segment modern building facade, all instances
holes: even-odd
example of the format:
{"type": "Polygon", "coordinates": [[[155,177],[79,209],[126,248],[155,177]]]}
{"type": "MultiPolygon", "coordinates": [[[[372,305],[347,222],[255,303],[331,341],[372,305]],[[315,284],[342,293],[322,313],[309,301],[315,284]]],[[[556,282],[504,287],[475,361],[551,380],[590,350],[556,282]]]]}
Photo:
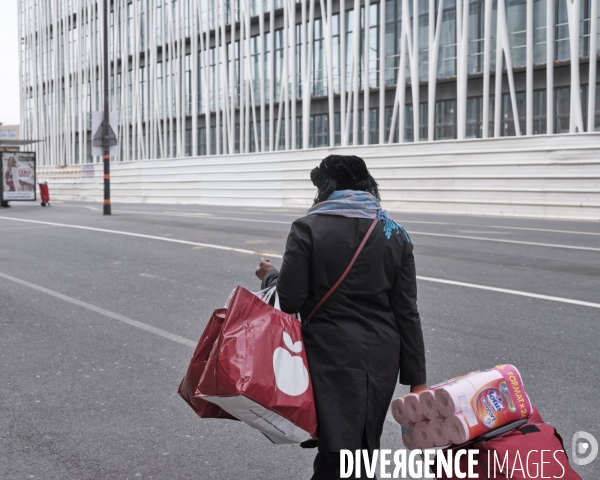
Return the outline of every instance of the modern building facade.
{"type": "Polygon", "coordinates": [[[7,125],[0,123],[0,152],[9,151],[16,152],[20,151],[20,147],[14,144],[16,141],[20,140],[20,125],[7,125]],[[9,144],[13,143],[13,146],[9,144]]]}
{"type": "MultiPolygon", "coordinates": [[[[120,161],[302,149],[316,147],[421,142],[459,139],[589,132],[600,131],[600,24],[598,0],[199,0],[109,0],[110,108],[119,112],[120,161]]],[[[20,0],[22,138],[46,140],[36,146],[39,164],[53,165],[90,163],[101,159],[91,156],[90,112],[103,108],[102,3],[95,0],[20,0]]]]}
{"type": "Polygon", "coordinates": [[[20,125],[5,125],[0,123],[0,141],[5,140],[20,140],[19,130],[20,132],[20,125]]]}

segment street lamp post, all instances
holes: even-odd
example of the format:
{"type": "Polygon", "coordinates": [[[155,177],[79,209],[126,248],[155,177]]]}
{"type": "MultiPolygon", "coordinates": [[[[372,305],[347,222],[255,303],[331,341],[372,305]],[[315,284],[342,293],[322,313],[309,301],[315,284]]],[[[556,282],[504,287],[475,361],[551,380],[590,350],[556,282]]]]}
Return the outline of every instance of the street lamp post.
{"type": "Polygon", "coordinates": [[[110,128],[109,105],[109,77],[108,73],[109,67],[109,57],[108,50],[109,46],[108,37],[108,0],[103,0],[103,16],[104,46],[104,57],[103,61],[104,65],[104,105],[103,128],[103,153],[104,175],[104,196],[103,215],[111,215],[110,186],[110,151],[109,136],[110,128]]]}

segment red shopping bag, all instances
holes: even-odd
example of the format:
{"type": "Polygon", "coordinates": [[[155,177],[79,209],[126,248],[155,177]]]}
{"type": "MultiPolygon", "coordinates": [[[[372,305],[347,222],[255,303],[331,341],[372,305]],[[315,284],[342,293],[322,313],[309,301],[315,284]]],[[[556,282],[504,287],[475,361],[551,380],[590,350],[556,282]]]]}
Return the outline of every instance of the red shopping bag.
{"type": "Polygon", "coordinates": [[[178,393],[192,408],[201,418],[227,418],[237,420],[218,406],[199,397],[194,397],[201,376],[204,370],[212,349],[215,345],[227,313],[227,309],[223,308],[214,311],[199,341],[185,376],[179,386],[178,393]]]}
{"type": "MultiPolygon", "coordinates": [[[[515,479],[560,478],[564,480],[581,480],[580,476],[571,466],[565,451],[562,439],[554,427],[544,422],[537,410],[534,406],[531,416],[525,421],[514,422],[506,426],[506,432],[503,428],[497,429],[497,433],[493,431],[466,444],[447,448],[437,452],[447,456],[447,451],[454,457],[457,451],[468,449],[477,449],[479,453],[473,471],[479,474],[479,478],[496,479],[515,479]],[[515,424],[514,428],[509,428],[515,424]]],[[[459,459],[461,472],[468,472],[468,455],[462,455],[459,459]]],[[[449,476],[443,475],[434,477],[439,480],[461,478],[453,475],[449,476]]]]}
{"type": "Polygon", "coordinates": [[[213,346],[198,384],[194,399],[204,400],[219,407],[232,416],[256,428],[263,433],[274,443],[299,443],[316,438],[317,420],[312,386],[301,333],[301,324],[298,319],[271,306],[244,288],[238,286],[232,298],[217,339],[213,346]]]}

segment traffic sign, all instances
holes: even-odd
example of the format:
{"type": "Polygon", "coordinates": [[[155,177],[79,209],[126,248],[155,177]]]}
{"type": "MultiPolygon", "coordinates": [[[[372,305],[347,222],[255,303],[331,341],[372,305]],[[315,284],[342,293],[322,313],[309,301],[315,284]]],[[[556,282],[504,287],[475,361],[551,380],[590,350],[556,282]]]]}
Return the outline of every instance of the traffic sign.
{"type": "MultiPolygon", "coordinates": [[[[92,155],[102,157],[104,153],[103,149],[104,147],[103,139],[104,133],[103,123],[104,113],[100,111],[92,112],[92,155]]],[[[118,112],[110,112],[109,116],[108,137],[108,141],[110,156],[114,157],[118,156],[119,149],[118,140],[118,112]]]]}

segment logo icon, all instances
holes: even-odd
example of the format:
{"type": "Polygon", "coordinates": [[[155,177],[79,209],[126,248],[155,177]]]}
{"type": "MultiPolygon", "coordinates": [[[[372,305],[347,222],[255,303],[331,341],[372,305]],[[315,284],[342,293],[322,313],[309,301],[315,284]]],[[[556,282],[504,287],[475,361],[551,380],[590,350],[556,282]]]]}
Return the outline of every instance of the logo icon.
{"type": "Polygon", "coordinates": [[[278,347],[273,354],[273,366],[277,388],[287,395],[294,396],[298,396],[304,393],[308,389],[309,383],[309,374],[302,357],[303,356],[293,355],[289,352],[298,353],[302,352],[303,345],[301,341],[293,342],[289,334],[283,331],[283,341],[287,349],[282,347],[278,347]]]}
{"type": "Polygon", "coordinates": [[[506,408],[506,399],[498,389],[492,388],[487,388],[479,394],[477,402],[477,412],[485,427],[489,429],[495,428],[496,425],[503,414],[503,413],[506,408]]]}
{"type": "Polygon", "coordinates": [[[572,456],[574,463],[581,466],[589,464],[594,461],[598,453],[598,443],[595,438],[595,437],[588,433],[583,431],[579,431],[573,436],[572,445],[572,456]]]}

